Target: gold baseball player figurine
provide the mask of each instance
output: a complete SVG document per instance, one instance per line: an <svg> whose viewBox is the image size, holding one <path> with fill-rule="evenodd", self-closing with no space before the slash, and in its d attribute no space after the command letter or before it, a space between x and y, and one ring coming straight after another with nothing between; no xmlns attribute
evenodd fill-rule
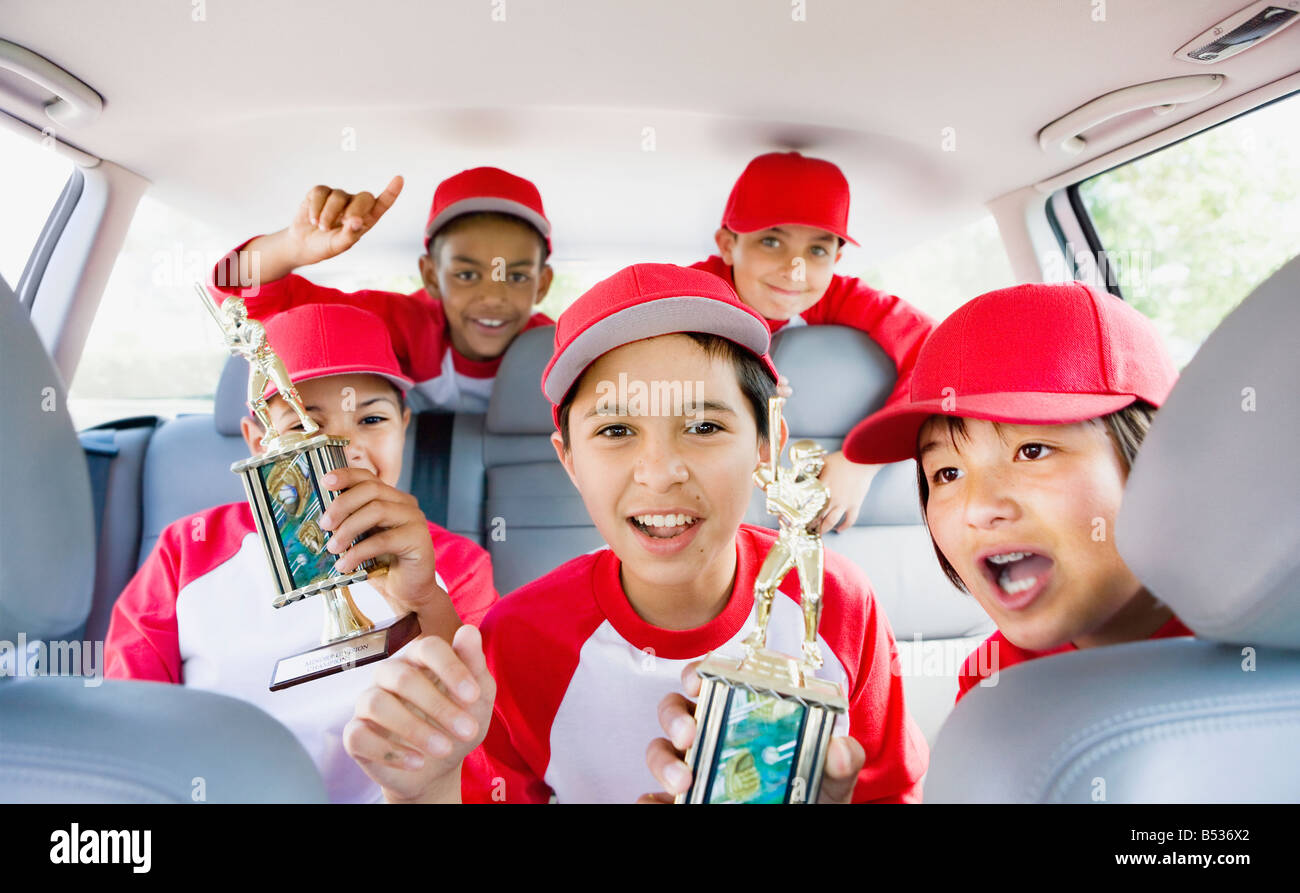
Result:
<svg viewBox="0 0 1300 893"><path fill-rule="evenodd" d="M779 517L780 530L755 579L754 590L757 612L755 631L744 640L744 657L712 651L696 669L702 684L696 707L697 736L685 758L692 771L692 787L675 799L680 803L816 803L835 720L847 712L848 703L840 683L815 676L823 662L816 639L823 597L823 546L815 525L829 502L828 488L817 478L825 464L825 450L813 441L800 439L790 446L791 467L780 467L778 452L754 473L755 482L765 493L767 510ZM767 649L767 628L778 585L793 568L799 575L803 624L802 659ZM773 397L768 404L771 442L780 442L783 398Z"/></svg>
<svg viewBox="0 0 1300 893"><path fill-rule="evenodd" d="M229 296L218 309L211 296L202 286L196 285L203 302L222 330L226 345L232 355L241 356L249 363L248 406L262 425L264 434L260 442L263 447L270 449L281 442L281 436L271 421L267 402L263 394L268 381L274 385L299 418L303 427L301 438L309 437L320 429L309 416L283 362L273 351L266 337L265 329L260 322L249 317L243 299Z"/></svg>
<svg viewBox="0 0 1300 893"><path fill-rule="evenodd" d="M812 440L798 440L790 446L791 467L781 467L775 449L770 465L755 470L754 478L758 486L766 492L766 510L778 516L781 531L760 569L753 587L758 609L755 631L743 642L749 655L765 647L772 602L778 586L791 569L796 570L801 588L801 605L804 624L802 651L804 663L815 669L823 663L816 639L823 591L823 543L815 527L829 500L829 490L818 478L824 467L826 450ZM774 442L780 435L781 410L784 398L774 397L769 400L769 429Z"/></svg>

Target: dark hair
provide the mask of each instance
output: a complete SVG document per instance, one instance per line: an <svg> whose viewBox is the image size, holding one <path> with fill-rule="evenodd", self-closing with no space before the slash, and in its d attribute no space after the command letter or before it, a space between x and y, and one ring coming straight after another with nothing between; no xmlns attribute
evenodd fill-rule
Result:
<svg viewBox="0 0 1300 893"><path fill-rule="evenodd" d="M731 363L736 375L739 387L755 418L759 444L766 444L769 440L768 412L767 408L769 398L776 395L776 385L765 365L758 357L729 339L709 333L685 332L687 336L700 345L710 358L725 358ZM570 449L569 414L584 372L570 387L559 405L559 424L564 450Z"/></svg>
<svg viewBox="0 0 1300 893"><path fill-rule="evenodd" d="M1156 409L1143 401L1137 401L1124 408L1093 420L1095 423L1104 425L1122 463L1126 473L1130 470L1153 419ZM969 591L955 569L942 552L931 534L932 544L943 572L958 589L964 592ZM927 508L929 492L929 483L922 465L918 459L916 468L921 512L928 528ZM949 416L939 416L946 424L949 435L953 437L967 437L964 418Z"/></svg>
<svg viewBox="0 0 1300 893"><path fill-rule="evenodd" d="M526 227L537 237L540 252L539 265L545 265L550 254L545 236L530 222L519 216L501 212L485 211L477 211L454 217L433 233L429 242L428 253L431 258L436 258L441 248L442 240L464 226L476 222L503 221Z"/></svg>

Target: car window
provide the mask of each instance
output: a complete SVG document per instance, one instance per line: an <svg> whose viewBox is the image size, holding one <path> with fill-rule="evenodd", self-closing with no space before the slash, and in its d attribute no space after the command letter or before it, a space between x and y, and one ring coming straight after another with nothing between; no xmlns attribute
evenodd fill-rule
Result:
<svg viewBox="0 0 1300 893"><path fill-rule="evenodd" d="M0 216L0 273L13 290L17 290L21 275L51 211L75 167L70 160L54 151L52 136L35 142L7 129L0 129L0 206L5 210Z"/></svg>
<svg viewBox="0 0 1300 893"><path fill-rule="evenodd" d="M227 354L215 325L193 293L193 282L206 281L216 261L230 248L229 237L222 238L200 221L148 197L141 200L100 302L69 391L68 407L79 430L109 420L141 415L172 417L183 412L211 412L213 395Z"/></svg>
<svg viewBox="0 0 1300 893"><path fill-rule="evenodd" d="M988 291L1017 283L992 214L986 214L978 219L879 261L870 263L858 275L872 287L895 295L940 320L967 301Z"/></svg>
<svg viewBox="0 0 1300 893"><path fill-rule="evenodd" d="M1221 320L1258 285L1300 250L1300 95L1293 95L1147 156L1081 182L1077 189L1111 269L1108 276L1124 297L1157 323L1180 368Z"/></svg>

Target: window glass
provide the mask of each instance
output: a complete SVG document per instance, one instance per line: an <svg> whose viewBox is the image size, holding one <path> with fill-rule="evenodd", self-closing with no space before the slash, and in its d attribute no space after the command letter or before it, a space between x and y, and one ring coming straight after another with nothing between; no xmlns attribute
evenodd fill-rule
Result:
<svg viewBox="0 0 1300 893"><path fill-rule="evenodd" d="M0 216L0 274L15 292L25 266L52 209L74 169L73 163L53 150L52 138L36 141L24 137L6 128L0 128L0 207L5 210Z"/></svg>
<svg viewBox="0 0 1300 893"><path fill-rule="evenodd" d="M979 219L871 265L857 275L874 288L893 294L940 320L971 299L990 290L1006 287L1016 283L994 219L990 213Z"/></svg>
<svg viewBox="0 0 1300 893"><path fill-rule="evenodd" d="M1156 322L1180 368L1218 324L1252 290L1300 250L1300 94L1288 97L1157 152L1079 183L1079 193L1123 297Z"/></svg>
<svg viewBox="0 0 1300 893"><path fill-rule="evenodd" d="M193 282L206 280L217 260L231 247L229 237L221 238L200 221L147 197L141 200L102 297L69 392L69 410L78 429L139 414L171 417L184 412L211 412L215 388L227 356L220 333L194 293Z"/></svg>

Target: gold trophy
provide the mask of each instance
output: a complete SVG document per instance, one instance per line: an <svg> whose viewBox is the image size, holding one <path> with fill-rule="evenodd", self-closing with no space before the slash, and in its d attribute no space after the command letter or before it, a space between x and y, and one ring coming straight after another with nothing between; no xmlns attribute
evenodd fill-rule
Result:
<svg viewBox="0 0 1300 893"><path fill-rule="evenodd" d="M697 736L685 759L694 774L691 789L675 798L678 803L816 803L835 718L849 706L839 684L813 676L823 662L816 638L823 588L823 544L815 526L829 499L829 491L818 478L824 466L825 450L812 440L799 440L790 446L791 467L782 467L775 449L770 464L755 471L755 482L766 494L766 509L779 517L779 533L754 582L757 628L744 642L744 655L738 658L712 652L697 668L703 684L696 710ZM767 627L777 586L793 568L799 576L803 624L801 655L798 659L766 649ZM769 430L774 441L780 435L783 397L769 399Z"/></svg>
<svg viewBox="0 0 1300 893"><path fill-rule="evenodd" d="M283 362L274 352L261 323L249 317L242 298L229 297L219 307L203 286L195 284L201 299L222 331L227 349L249 362L248 405L265 430L260 443L266 452L232 464L231 471L240 474L278 593L272 604L277 609L319 593L324 600L325 620L319 645L277 661L269 688L276 691L389 657L421 633L415 612L376 627L354 604L348 586L386 572L385 564L372 558L350 573L342 574L334 569L336 557L326 549L330 534L319 527L319 519L337 495L320 484L321 477L347 464L344 450L349 440L323 435L307 412ZM273 425L263 393L268 382L272 383L301 420L303 430L281 433Z"/></svg>

